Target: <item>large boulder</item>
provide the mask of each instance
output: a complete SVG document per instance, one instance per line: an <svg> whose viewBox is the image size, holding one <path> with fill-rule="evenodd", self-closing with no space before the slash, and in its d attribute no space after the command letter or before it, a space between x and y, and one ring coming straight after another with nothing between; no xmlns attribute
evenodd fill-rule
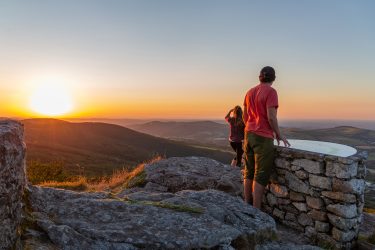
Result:
<svg viewBox="0 0 375 250"><path fill-rule="evenodd" d="M220 190L233 195L241 195L243 190L242 185L242 177L240 169L236 167L235 168L221 163L212 159L203 157L173 157L167 159L148 164L145 165L146 179L148 186L156 184L158 186L164 187L168 192L177 192L183 190L196 190L213 189Z"/></svg>
<svg viewBox="0 0 375 250"><path fill-rule="evenodd" d="M243 203L241 199L216 190L207 190L199 191L187 190L174 193L161 193L141 191L125 195L120 198L107 193L79 193L70 191L30 186L28 195L33 217L37 226L47 233L49 238L54 244L63 249L199 249L203 248L232 249L252 249L258 244L272 239L276 232L275 222L271 217L257 209Z"/></svg>
<svg viewBox="0 0 375 250"><path fill-rule="evenodd" d="M18 238L19 234L22 217L22 197L26 181L25 172L25 165L24 161L25 153L25 145L23 142L23 127L20 123L13 121L0 121L0 249L5 249L14 248Z"/></svg>

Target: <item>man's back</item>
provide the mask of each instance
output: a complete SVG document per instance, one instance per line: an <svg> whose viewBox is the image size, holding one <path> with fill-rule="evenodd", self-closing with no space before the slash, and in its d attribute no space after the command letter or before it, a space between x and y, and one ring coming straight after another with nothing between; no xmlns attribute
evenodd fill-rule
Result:
<svg viewBox="0 0 375 250"><path fill-rule="evenodd" d="M247 111L248 118L246 122L246 130L257 134L264 137L273 138L273 131L268 121L267 112L267 108L272 107L278 108L278 98L276 90L271 87L270 84L265 83L261 83L256 86L250 89L247 93L245 98L244 105L246 107Z"/></svg>

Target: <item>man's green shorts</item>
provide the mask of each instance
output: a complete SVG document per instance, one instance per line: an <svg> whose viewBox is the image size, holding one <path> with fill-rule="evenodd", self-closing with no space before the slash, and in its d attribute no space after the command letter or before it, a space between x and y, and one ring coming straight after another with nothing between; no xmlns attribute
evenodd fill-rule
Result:
<svg viewBox="0 0 375 250"><path fill-rule="evenodd" d="M258 183L264 186L268 184L270 176L274 169L274 157L275 151L273 141L273 139L261 136L251 132L246 132L245 135L244 147L245 157L245 165L244 178L254 180Z"/></svg>

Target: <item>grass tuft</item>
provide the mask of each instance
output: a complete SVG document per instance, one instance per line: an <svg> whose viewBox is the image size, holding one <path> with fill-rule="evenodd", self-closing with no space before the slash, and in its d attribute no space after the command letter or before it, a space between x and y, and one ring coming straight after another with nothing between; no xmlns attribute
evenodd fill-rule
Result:
<svg viewBox="0 0 375 250"><path fill-rule="evenodd" d="M146 174L144 170L145 164L150 163L156 162L162 159L162 156L157 156L150 160L146 162L139 165L131 171L124 169L114 172L112 176L108 177L103 177L98 180L93 180L89 181L86 177L80 176L70 181L46 181L40 184L40 186L66 189L76 191L98 192L103 191L111 191L115 192L120 191L123 187L127 188L138 187L143 187L146 183Z"/></svg>
<svg viewBox="0 0 375 250"><path fill-rule="evenodd" d="M61 182L53 181L44 182L40 184L40 186L45 187L49 187L66 189L76 191L83 191L87 190L89 185L87 180L86 177L81 177L83 176L77 178L77 180Z"/></svg>
<svg viewBox="0 0 375 250"><path fill-rule="evenodd" d="M375 214L375 208L371 208L365 207L363 210L363 212L370 213L371 214Z"/></svg>

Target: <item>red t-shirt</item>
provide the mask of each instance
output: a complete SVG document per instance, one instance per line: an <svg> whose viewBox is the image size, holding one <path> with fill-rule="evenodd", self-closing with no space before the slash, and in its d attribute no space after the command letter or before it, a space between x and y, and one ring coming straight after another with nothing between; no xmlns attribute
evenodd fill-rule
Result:
<svg viewBox="0 0 375 250"><path fill-rule="evenodd" d="M278 96L276 90L268 84L264 83L261 83L256 86L250 89L245 96L244 105L247 110L247 120L244 121L246 126L245 130L256 134L261 136L270 138L274 138L273 131L268 121L267 112L267 108L272 107L278 108Z"/></svg>

